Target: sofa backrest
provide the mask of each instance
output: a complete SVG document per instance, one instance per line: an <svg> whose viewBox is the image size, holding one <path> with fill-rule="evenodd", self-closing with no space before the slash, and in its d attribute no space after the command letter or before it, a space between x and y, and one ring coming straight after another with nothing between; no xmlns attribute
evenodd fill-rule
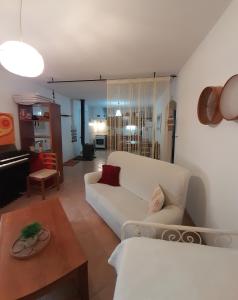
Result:
<svg viewBox="0 0 238 300"><path fill-rule="evenodd" d="M186 197L190 175L189 171L177 165L154 159L122 151L115 151L109 155L107 163L113 165L121 167L120 176L120 185L135 194L139 197L147 201L151 199L154 190L159 184L162 188L166 197L166 204L174 204L184 209L186 202Z"/></svg>

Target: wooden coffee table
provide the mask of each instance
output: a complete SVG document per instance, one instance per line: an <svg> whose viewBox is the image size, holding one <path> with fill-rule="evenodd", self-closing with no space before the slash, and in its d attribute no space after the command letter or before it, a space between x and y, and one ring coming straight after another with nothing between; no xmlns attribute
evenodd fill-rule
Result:
<svg viewBox="0 0 238 300"><path fill-rule="evenodd" d="M79 288L79 292L82 300L88 300L88 283L87 260L58 199L53 199L35 203L25 208L16 210L2 215L0 225L0 299L8 300L19 299L34 299L47 293L54 288L64 280L69 279L75 280ZM40 253L26 260L20 260L13 258L10 254L10 250L11 246L18 235L22 227L37 220L51 231L51 239L47 247Z"/></svg>

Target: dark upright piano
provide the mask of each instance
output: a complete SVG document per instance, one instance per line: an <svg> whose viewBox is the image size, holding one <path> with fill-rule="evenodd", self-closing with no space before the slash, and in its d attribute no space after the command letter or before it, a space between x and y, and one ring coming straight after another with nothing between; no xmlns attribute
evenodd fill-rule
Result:
<svg viewBox="0 0 238 300"><path fill-rule="evenodd" d="M18 197L24 192L26 191L26 178L29 173L29 163L30 153L26 151L18 150L16 149L15 145L0 145L0 207L2 207Z"/></svg>

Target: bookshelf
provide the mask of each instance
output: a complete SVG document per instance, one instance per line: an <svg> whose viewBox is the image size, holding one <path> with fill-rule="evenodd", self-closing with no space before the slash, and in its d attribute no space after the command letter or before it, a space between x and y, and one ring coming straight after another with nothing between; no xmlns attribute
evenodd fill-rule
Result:
<svg viewBox="0 0 238 300"><path fill-rule="evenodd" d="M58 104L49 102L42 103L36 103L38 104L28 105L18 104L19 123L20 133L21 148L24 150L38 152L42 151L45 152L54 152L57 154L57 158L59 166L61 183L63 180L63 170L62 147L61 120L60 111L60 107Z"/></svg>

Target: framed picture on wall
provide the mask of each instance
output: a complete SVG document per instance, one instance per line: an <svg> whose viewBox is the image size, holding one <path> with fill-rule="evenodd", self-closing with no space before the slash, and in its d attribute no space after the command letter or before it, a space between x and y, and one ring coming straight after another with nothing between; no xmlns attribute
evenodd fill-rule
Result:
<svg viewBox="0 0 238 300"><path fill-rule="evenodd" d="M14 122L12 114L4 113L0 113L0 145L15 144L14 123Z"/></svg>

